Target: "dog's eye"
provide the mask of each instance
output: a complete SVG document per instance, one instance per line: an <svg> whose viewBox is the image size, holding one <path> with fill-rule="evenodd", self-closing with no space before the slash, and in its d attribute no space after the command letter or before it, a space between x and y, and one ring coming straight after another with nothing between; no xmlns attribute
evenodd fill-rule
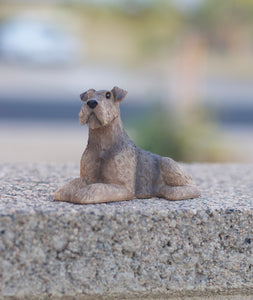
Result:
<svg viewBox="0 0 253 300"><path fill-rule="evenodd" d="M111 98L111 93L109 92L106 93L106 98L109 99Z"/></svg>

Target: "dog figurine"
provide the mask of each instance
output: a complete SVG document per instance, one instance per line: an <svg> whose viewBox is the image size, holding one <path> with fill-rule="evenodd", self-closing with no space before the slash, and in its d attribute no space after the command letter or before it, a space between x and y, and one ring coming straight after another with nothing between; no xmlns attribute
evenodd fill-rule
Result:
<svg viewBox="0 0 253 300"><path fill-rule="evenodd" d="M124 129L121 121L119 103L127 96L127 91L115 86L111 91L103 90L97 91L92 88L79 96L84 103L79 114L79 121L82 125L87 124L89 128L89 137L87 146L81 158L80 167L80 178L73 179L55 192L54 199L58 201L66 201L81 204L99 203L106 202L129 200L136 198L144 198L159 197L171 200L179 200L200 197L200 192L193 181L191 176L184 173L176 162L170 158L160 156L138 148L129 137Z"/></svg>

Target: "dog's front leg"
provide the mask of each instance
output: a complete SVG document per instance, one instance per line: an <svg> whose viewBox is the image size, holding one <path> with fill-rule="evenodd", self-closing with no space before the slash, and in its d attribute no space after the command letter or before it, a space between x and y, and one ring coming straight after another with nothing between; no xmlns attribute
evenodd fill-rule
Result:
<svg viewBox="0 0 253 300"><path fill-rule="evenodd" d="M74 196L71 200L71 202L75 203L84 204L99 203L108 202L118 201L129 200L134 198L134 193L129 190L123 186L115 184L111 184L95 183L96 184L92 184L88 185L84 188L77 190Z"/></svg>
<svg viewBox="0 0 253 300"><path fill-rule="evenodd" d="M57 190L54 195L54 200L59 201L73 202L72 201L72 199L75 194L77 190L83 189L87 184L85 178L77 178L68 182L62 187Z"/></svg>

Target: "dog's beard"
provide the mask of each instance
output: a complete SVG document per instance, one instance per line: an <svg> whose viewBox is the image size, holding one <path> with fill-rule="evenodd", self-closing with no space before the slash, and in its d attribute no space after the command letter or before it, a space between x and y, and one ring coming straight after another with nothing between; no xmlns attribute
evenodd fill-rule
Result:
<svg viewBox="0 0 253 300"><path fill-rule="evenodd" d="M79 113L79 123L82 125L86 124L88 119L88 115L87 111L83 110L83 108L82 108Z"/></svg>
<svg viewBox="0 0 253 300"><path fill-rule="evenodd" d="M83 125L87 124L90 129L96 129L102 126L102 122L99 119L95 113L94 111L90 112L82 108L79 114L79 121L81 125Z"/></svg>
<svg viewBox="0 0 253 300"><path fill-rule="evenodd" d="M94 112L92 112L89 116L87 120L87 124L90 129L96 129L102 126L101 122L99 120Z"/></svg>
<svg viewBox="0 0 253 300"><path fill-rule="evenodd" d="M87 124L90 129L97 129L101 127L107 126L110 123L119 115L119 111L111 109L108 109L108 108L101 105L95 109L91 111L85 106L82 108L79 114L79 121L81 125Z"/></svg>

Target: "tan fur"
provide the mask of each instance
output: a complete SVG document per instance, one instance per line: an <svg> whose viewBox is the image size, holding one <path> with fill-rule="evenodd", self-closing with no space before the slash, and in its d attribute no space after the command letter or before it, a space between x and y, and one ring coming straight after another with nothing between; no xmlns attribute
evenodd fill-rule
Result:
<svg viewBox="0 0 253 300"><path fill-rule="evenodd" d="M200 193L190 176L185 174L175 161L170 158L160 156L143 150L137 147L129 138L123 127L120 115L119 102L125 98L127 92L115 86L111 91L96 91L92 89L80 95L81 99L85 102L79 114L79 122L82 124L87 124L89 128L89 138L87 147L82 156L80 166L80 177L69 182L55 192L54 199L60 201L66 201L83 204L128 200L135 198L140 198L161 197L170 200L178 200L199 197ZM91 104L95 102L96 106L91 108Z"/></svg>

